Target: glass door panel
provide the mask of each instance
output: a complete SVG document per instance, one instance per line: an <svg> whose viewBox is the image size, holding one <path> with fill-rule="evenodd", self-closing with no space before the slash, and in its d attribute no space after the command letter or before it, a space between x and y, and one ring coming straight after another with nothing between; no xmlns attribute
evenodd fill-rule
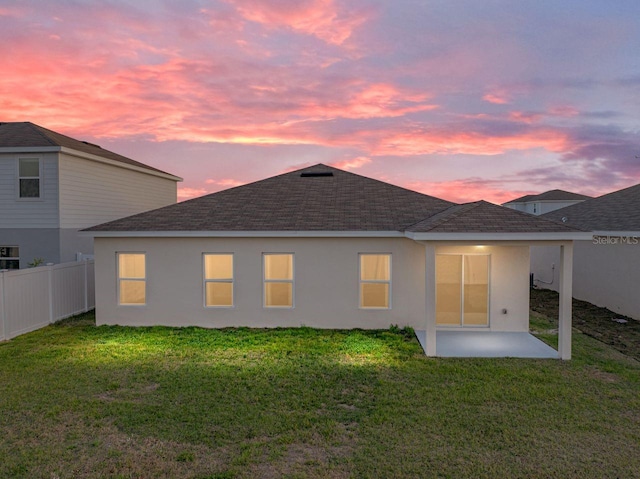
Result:
<svg viewBox="0 0 640 479"><path fill-rule="evenodd" d="M436 255L436 325L460 326L461 322L461 318L462 306L461 302L462 288L462 255Z"/></svg>
<svg viewBox="0 0 640 479"><path fill-rule="evenodd" d="M469 256L464 256L464 270L463 275L464 279L463 314L463 325L476 326L488 326L488 281L489 277L488 256L484 255L471 255Z"/></svg>

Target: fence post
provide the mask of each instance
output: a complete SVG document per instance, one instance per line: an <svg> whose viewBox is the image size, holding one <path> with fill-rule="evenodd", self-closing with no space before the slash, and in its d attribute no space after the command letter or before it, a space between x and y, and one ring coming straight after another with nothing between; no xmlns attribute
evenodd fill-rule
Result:
<svg viewBox="0 0 640 479"><path fill-rule="evenodd" d="M87 260L83 260L84 276L84 312L88 312L88 262Z"/></svg>
<svg viewBox="0 0 640 479"><path fill-rule="evenodd" d="M0 340L4 340L6 338L5 331L5 284L4 286L5 278L5 272L0 271Z"/></svg>
<svg viewBox="0 0 640 479"><path fill-rule="evenodd" d="M52 276L53 266L46 266L48 269L48 283L49 305L49 323L53 323L54 319L53 302L53 280Z"/></svg>

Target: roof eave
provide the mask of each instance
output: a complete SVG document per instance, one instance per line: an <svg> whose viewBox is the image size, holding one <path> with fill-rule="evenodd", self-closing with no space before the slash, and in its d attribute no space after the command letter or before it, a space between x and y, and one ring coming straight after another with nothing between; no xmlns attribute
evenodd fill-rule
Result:
<svg viewBox="0 0 640 479"><path fill-rule="evenodd" d="M183 178L173 175L152 169L144 168L114 160L66 147L60 147L58 151L73 156L98 162L147 174L179 182L183 181Z"/></svg>
<svg viewBox="0 0 640 479"><path fill-rule="evenodd" d="M0 153L41 153L60 152L63 147L57 146L30 146L28 147L0 147Z"/></svg>
<svg viewBox="0 0 640 479"><path fill-rule="evenodd" d="M305 237L318 238L337 237L341 238L348 237L405 237L404 233L397 231L85 231L80 232L83 236L102 237L108 238L113 237L151 237L164 238L187 237L219 237L224 238L253 237Z"/></svg>
<svg viewBox="0 0 640 479"><path fill-rule="evenodd" d="M574 232L491 232L476 232L454 233L432 232L406 232L406 236L411 239L418 241L524 241L561 241L588 240L592 240L592 232Z"/></svg>

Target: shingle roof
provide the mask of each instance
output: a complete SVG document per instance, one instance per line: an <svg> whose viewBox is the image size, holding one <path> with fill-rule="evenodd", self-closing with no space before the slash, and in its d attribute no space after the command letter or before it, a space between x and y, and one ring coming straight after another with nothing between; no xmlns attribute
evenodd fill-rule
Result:
<svg viewBox="0 0 640 479"><path fill-rule="evenodd" d="M565 224L592 231L640 231L640 184L623 189L570 206L550 212L542 216L548 219L559 221L566 217Z"/></svg>
<svg viewBox="0 0 640 479"><path fill-rule="evenodd" d="M165 174L170 174L158 169L133 160L90 143L77 140L29 122L0 122L0 148L33 147L63 147L94 155L129 165Z"/></svg>
<svg viewBox="0 0 640 479"><path fill-rule="evenodd" d="M527 195L511 200L504 204L529 202L534 201L564 201L583 200L590 199L590 196L580 194L558 189L548 191L535 195Z"/></svg>
<svg viewBox="0 0 640 479"><path fill-rule="evenodd" d="M107 223L90 228L85 231L121 232L234 231L384 231L403 232L444 231L467 232L485 231L496 232L566 232L575 230L567 226L484 202L459 205L430 196L324 165L317 165L276 176L263 180Z"/></svg>
<svg viewBox="0 0 640 479"><path fill-rule="evenodd" d="M435 215L409 227L407 231L419 233L425 232L438 233L525 233L576 232L575 228L526 213L514 210L483 201L480 201L453 206Z"/></svg>

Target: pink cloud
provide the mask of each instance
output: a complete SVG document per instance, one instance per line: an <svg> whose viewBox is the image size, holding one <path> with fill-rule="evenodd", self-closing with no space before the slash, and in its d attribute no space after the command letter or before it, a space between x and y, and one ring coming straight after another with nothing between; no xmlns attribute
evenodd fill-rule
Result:
<svg viewBox="0 0 640 479"><path fill-rule="evenodd" d="M341 169L348 170L357 169L371 163L372 160L370 158L361 156L362 157L358 157L350 159L337 161L329 164L332 166Z"/></svg>
<svg viewBox="0 0 640 479"><path fill-rule="evenodd" d="M457 203L464 203L476 201L482 199L499 205L517 197L532 193L529 191L520 191L507 189L497 181L477 179L461 179L463 180L443 181L439 182L415 181L411 181L401 186L426 194Z"/></svg>
<svg viewBox="0 0 640 479"><path fill-rule="evenodd" d="M287 28L295 32L314 36L330 44L341 45L350 37L355 29L366 21L367 17L360 12L341 11L333 0L281 1L276 2L267 0L227 0L234 4L243 17L248 20L259 23L268 28Z"/></svg>
<svg viewBox="0 0 640 479"><path fill-rule="evenodd" d="M549 129L539 129L510 134L506 133L477 132L469 131L459 127L452 127L451 129L429 130L422 128L407 129L398 131L382 132L370 138L372 142L369 148L370 155L393 155L400 156L434 154L454 154L495 155L514 150L526 150L536 148L543 148L549 151L558 152L565 151L568 143L566 135L560 131Z"/></svg>
<svg viewBox="0 0 640 479"><path fill-rule="evenodd" d="M495 104L506 104L510 103L510 100L505 92L493 92L491 93L487 93L481 98L485 101Z"/></svg>
<svg viewBox="0 0 640 479"><path fill-rule="evenodd" d="M204 182L207 184L213 184L225 187L234 187L246 184L246 182L238 180L232 179L208 179Z"/></svg>
<svg viewBox="0 0 640 479"><path fill-rule="evenodd" d="M513 121L529 124L535 123L541 120L543 117L542 113L534 112L513 111L509 113L509 119Z"/></svg>
<svg viewBox="0 0 640 479"><path fill-rule="evenodd" d="M177 195L178 201L183 201L211 193L205 189L201 188L179 187L177 191Z"/></svg>

